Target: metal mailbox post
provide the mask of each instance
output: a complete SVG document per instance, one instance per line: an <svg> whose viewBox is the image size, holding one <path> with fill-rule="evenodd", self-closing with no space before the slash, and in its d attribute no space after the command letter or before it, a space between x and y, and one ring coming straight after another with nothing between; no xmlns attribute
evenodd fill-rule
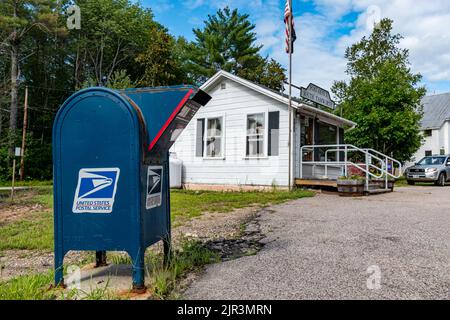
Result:
<svg viewBox="0 0 450 320"><path fill-rule="evenodd" d="M97 266L106 263L106 251L127 251L133 263L133 290L144 290L144 254L147 247L163 239L166 256L170 251L170 235L169 161L168 150L201 106L207 105L211 97L197 88L185 86L169 87L122 90L112 90L104 88L90 88L74 94L63 104L56 117L53 130L55 261L55 285L64 285L63 272L63 258L70 250L96 250Z"/></svg>

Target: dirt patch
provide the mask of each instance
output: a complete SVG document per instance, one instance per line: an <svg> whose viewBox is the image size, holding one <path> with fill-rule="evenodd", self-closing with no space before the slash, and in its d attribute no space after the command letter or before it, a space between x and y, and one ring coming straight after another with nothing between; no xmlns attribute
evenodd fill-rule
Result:
<svg viewBox="0 0 450 320"><path fill-rule="evenodd" d="M246 207L248 208L237 209L231 212L223 213L216 212L212 213L205 213L201 216L191 220L176 228L172 231L175 242L179 238L185 237L202 241L214 240L222 238L227 239L239 237L243 230L243 225L255 218L255 216L260 209L259 207Z"/></svg>
<svg viewBox="0 0 450 320"><path fill-rule="evenodd" d="M9 196L7 201L0 201L0 227L15 221L21 220L26 217L33 213L38 212L50 212L50 209L39 203L32 202L38 194L36 191L30 190L20 191L20 201L15 203L9 203Z"/></svg>
<svg viewBox="0 0 450 320"><path fill-rule="evenodd" d="M47 272L53 269L54 256L52 252L47 252L35 250L8 250L0 252L0 281L4 281L22 275ZM74 252L76 251L67 253L65 259L65 263L69 265L72 264L77 264L87 259L89 256L89 252Z"/></svg>
<svg viewBox="0 0 450 320"><path fill-rule="evenodd" d="M33 213L40 212L49 212L50 210L45 208L43 205L39 204L26 205L14 204L15 205L0 206L0 227L15 221L21 220L26 217Z"/></svg>

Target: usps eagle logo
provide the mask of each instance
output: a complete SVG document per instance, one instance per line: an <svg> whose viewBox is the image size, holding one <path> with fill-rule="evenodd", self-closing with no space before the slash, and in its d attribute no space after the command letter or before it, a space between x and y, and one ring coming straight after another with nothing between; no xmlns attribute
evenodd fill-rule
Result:
<svg viewBox="0 0 450 320"><path fill-rule="evenodd" d="M120 168L94 168L92 169L80 169L78 177L78 181L72 211L75 213L112 213L120 171Z"/></svg>

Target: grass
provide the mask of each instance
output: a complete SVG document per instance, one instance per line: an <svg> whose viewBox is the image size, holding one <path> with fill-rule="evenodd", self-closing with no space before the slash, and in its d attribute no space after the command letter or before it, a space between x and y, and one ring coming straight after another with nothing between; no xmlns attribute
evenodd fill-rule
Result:
<svg viewBox="0 0 450 320"><path fill-rule="evenodd" d="M171 192L171 206L173 223L174 227L180 225L184 222L201 215L205 212L229 212L235 209L247 207L252 205L261 207L270 204L275 204L294 199L313 196L313 192L298 190L292 192L284 191L262 192L230 192L232 193L205 191L201 192L197 191L181 191L177 190ZM0 227L0 250L15 249L28 249L49 250L53 250L53 216L49 211L31 214L25 219L9 223ZM18 198L16 204L28 204L39 203L48 208L52 208L53 202L52 188L42 188L44 189L33 190L33 197Z"/></svg>
<svg viewBox="0 0 450 320"><path fill-rule="evenodd" d="M115 300L119 298L111 292L108 287L109 283L100 288L94 288L88 292L82 290L72 289L64 291L61 288L52 288L54 273L52 272L20 276L7 281L0 282L0 300L70 300L74 299L93 300Z"/></svg>
<svg viewBox="0 0 450 320"><path fill-rule="evenodd" d="M34 213L26 219L10 223L0 227L0 250L13 249L28 249L51 250L53 249L53 215L49 212L42 213Z"/></svg>
<svg viewBox="0 0 450 320"><path fill-rule="evenodd" d="M48 290L53 280L53 275L52 271L47 273L21 276L6 282L0 282L0 300L46 300L55 298L55 293L49 290Z"/></svg>
<svg viewBox="0 0 450 320"><path fill-rule="evenodd" d="M149 252L146 256L146 264L149 289L155 298L164 299L178 297L177 288L177 280L183 277L189 272L200 268L205 265L219 261L219 256L195 241L186 241L174 252L170 265L165 265L162 253ZM97 300L111 300L120 298L112 292L109 287L109 283L100 288L94 288L88 292L80 290L72 289L64 292L59 289L49 289L53 281L53 272L46 273L20 276L5 282L0 282L0 300L40 300L59 299L68 300L72 299ZM111 261L112 262L131 263L130 259Z"/></svg>
<svg viewBox="0 0 450 320"><path fill-rule="evenodd" d="M205 212L229 212L241 208L252 206L257 206L262 207L271 204L276 204L295 199L306 197L312 197L314 193L302 190L296 190L292 192L284 191L260 192L225 192L203 191L187 191L173 190L171 193L171 201L172 219L174 226L180 224L189 219L200 216Z"/></svg>
<svg viewBox="0 0 450 320"><path fill-rule="evenodd" d="M45 211L43 212L37 212L27 215L26 219L23 219L9 223L0 227L0 250L13 249L28 249L53 250L53 215L51 211ZM27 205L40 204L47 208L53 208L53 201L52 188L41 188L31 191L20 191L14 204L19 205Z"/></svg>
<svg viewBox="0 0 450 320"><path fill-rule="evenodd" d="M212 263L219 262L220 258L218 254L204 247L200 242L190 240L192 241L184 241L181 245L179 249L174 252L170 264L166 265L164 263L162 255L151 252L146 256L146 265L150 280L150 286L149 288L155 297L162 299L172 298L177 295L177 280L185 276L187 273L200 268L205 265Z"/></svg>
<svg viewBox="0 0 450 320"><path fill-rule="evenodd" d="M37 202L43 205L48 208L53 208L53 194L40 194L35 198L36 202Z"/></svg>
<svg viewBox="0 0 450 320"><path fill-rule="evenodd" d="M29 181L16 181L15 184L16 187L28 187L47 186L52 186L53 184L53 180L48 180L40 181L36 180L33 180ZM11 187L11 181L0 181L0 187Z"/></svg>

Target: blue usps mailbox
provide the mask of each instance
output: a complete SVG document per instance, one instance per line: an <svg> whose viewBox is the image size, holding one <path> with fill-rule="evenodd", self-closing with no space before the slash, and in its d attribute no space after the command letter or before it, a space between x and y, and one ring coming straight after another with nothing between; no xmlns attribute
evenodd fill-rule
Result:
<svg viewBox="0 0 450 320"><path fill-rule="evenodd" d="M104 88L90 88L74 94L63 105L56 116L53 131L54 190L55 266L55 284L63 285L63 262L65 254L72 250L96 250L97 265L106 264L106 251L127 251L133 262L133 290L144 290L144 254L147 247L159 241L164 241L165 255L170 251L170 210L168 150L201 106L205 105L212 97L197 88L184 86L121 90L112 90Z"/></svg>

